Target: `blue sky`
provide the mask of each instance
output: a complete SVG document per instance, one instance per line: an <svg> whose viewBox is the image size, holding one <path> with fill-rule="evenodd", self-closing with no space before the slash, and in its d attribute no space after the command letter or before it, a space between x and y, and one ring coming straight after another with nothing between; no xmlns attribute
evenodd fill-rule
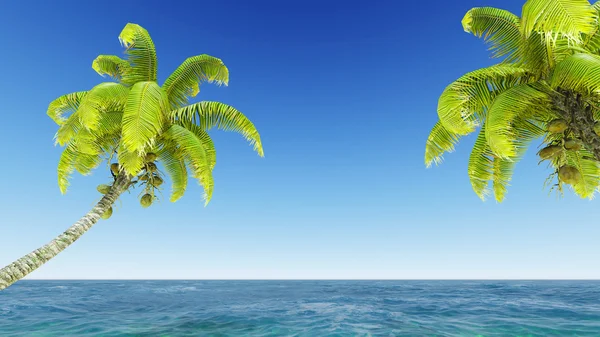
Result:
<svg viewBox="0 0 600 337"><path fill-rule="evenodd" d="M128 21L148 28L158 50L160 83L188 56L205 53L221 58L230 69L229 87L203 86L197 100L218 100L241 109L257 126L264 141L265 158L259 158L237 133L211 132L217 147L214 197L208 207L203 207L200 187L194 183L177 203L164 202L142 210L134 194L122 196L110 221L102 221L59 256L31 274L29 278L125 279L322 278L600 278L598 202L578 199L569 192L561 200L542 186L549 170L537 164L534 148L517 167L505 203L483 202L471 191L466 169L473 137L464 138L455 153L447 155L442 166L426 169L423 162L425 140L436 119L437 98L445 86L465 72L494 63L481 40L463 32L460 21L468 8L493 5L519 13L523 0L420 1L407 5L399 1L188 1L103 1L101 5L78 1L36 2L6 2L0 5L0 68L2 72L0 109L3 119L3 147L0 235L0 266L7 264L53 239L89 210L99 198L94 186L108 181L108 172L99 170L86 177L75 175L67 195L60 195L55 171L61 149L52 145L56 126L45 114L49 102L62 94L88 89L104 80L91 69L92 60L99 54L122 54L117 36Z"/></svg>

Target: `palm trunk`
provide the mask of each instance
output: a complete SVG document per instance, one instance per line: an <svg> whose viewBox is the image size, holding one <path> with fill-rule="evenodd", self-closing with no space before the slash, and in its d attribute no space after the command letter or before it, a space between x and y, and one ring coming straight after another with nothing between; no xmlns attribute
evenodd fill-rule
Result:
<svg viewBox="0 0 600 337"><path fill-rule="evenodd" d="M26 255L5 267L0 270L0 291L8 287L17 281L21 279L57 255L74 242L93 226L100 218L102 214L107 211L116 200L127 188L131 180L130 178L124 175L119 175L110 191L100 200L92 210L63 233L47 244L40 248Z"/></svg>
<svg viewBox="0 0 600 337"><path fill-rule="evenodd" d="M573 131L576 137L581 140L585 148L593 154L595 159L600 162L600 136L598 136L594 130L595 121L592 106L583 100L581 95L566 90L558 89L557 91L563 96L555 101L555 104L560 115L569 122L569 126Z"/></svg>

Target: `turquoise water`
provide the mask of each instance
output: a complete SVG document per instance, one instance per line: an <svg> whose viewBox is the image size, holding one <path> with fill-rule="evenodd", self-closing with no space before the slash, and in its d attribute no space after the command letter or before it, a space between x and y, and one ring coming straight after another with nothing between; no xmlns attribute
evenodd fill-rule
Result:
<svg viewBox="0 0 600 337"><path fill-rule="evenodd" d="M260 281L22 281L0 293L0 336L280 336L600 336L600 282L576 281Z"/></svg>

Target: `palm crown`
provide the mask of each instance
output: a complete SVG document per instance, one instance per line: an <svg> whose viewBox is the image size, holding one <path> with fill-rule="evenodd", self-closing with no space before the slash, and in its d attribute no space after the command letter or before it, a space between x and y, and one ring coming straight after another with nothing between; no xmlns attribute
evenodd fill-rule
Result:
<svg viewBox="0 0 600 337"><path fill-rule="evenodd" d="M47 114L60 126L56 135L56 142L65 148L58 163L58 183L62 193L66 192L69 176L75 170L84 175L88 174L107 158L109 162L114 155L119 160L110 167L115 174L122 173L139 179L132 181L146 184L146 193L141 201L143 206L148 206L156 197L154 191L163 181L154 161L160 162L172 180L172 192L170 200L174 202L185 193L189 170L204 188L206 204L211 199L213 188L212 171L216 162L215 147L207 131L214 127L238 132L245 137L259 154L264 156L259 134L251 121L233 107L217 102L201 102L188 105L188 99L197 95L201 82L213 82L227 85L229 76L227 68L220 59L207 55L201 55L188 58L166 79L162 86L157 85L157 58L154 45L147 31L138 25L130 23L126 25L118 38L126 49L127 60L111 55L100 55L93 62L93 69L102 76L109 76L118 82L103 82L88 91L76 92L59 97L50 104Z"/></svg>
<svg viewBox="0 0 600 337"><path fill-rule="evenodd" d="M600 126L596 121L600 120L600 1L592 5L586 0L527 0L519 17L505 10L490 7L474 8L467 12L462 21L464 30L484 39L489 45L493 57L502 59L498 64L467 73L446 87L439 99L438 106L439 121L435 124L426 142L425 162L428 167L433 163L440 164L444 152L451 152L461 137L478 130L478 134L468 162L468 174L474 191L483 199L490 193L489 186L490 180L496 201L503 201L516 162L520 160L533 140L542 139L546 147L538 153L541 159L548 162L554 170L550 178L558 177L556 185L561 192L564 184L571 185L576 195L590 199L600 184Z"/></svg>

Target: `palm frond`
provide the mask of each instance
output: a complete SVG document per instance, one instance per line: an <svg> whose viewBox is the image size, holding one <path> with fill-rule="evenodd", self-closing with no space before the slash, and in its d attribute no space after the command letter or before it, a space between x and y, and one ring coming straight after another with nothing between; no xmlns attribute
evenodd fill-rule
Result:
<svg viewBox="0 0 600 337"><path fill-rule="evenodd" d="M120 141L120 134L104 134L106 135L99 136L96 140L98 145L101 150L101 152L111 157L115 152L118 148Z"/></svg>
<svg viewBox="0 0 600 337"><path fill-rule="evenodd" d="M531 80L531 76L527 69L507 64L502 64L480 69L479 69L464 75L454 82L448 85L438 100L438 115L443 126L448 130L458 135L465 135L474 131L476 127L482 119L484 113L488 108L497 94L511 87Z"/></svg>
<svg viewBox="0 0 600 337"><path fill-rule="evenodd" d="M554 66L562 61L568 57L576 53L587 52L587 50L578 45L570 43L567 39L563 38L558 38L553 47L553 61L552 66Z"/></svg>
<svg viewBox="0 0 600 337"><path fill-rule="evenodd" d="M91 89L83 99L77 111L79 117L81 121L82 126L90 130L96 130L100 119L100 114L104 111L123 111L129 92L128 88L120 84L112 82L106 82L98 85Z"/></svg>
<svg viewBox="0 0 600 337"><path fill-rule="evenodd" d="M582 198L586 198L593 199L596 190L600 184L600 167L598 162L594 158L593 154L584 149L579 151L566 151L566 163L577 168L582 175L582 179L579 183L572 186L575 193Z"/></svg>
<svg viewBox="0 0 600 337"><path fill-rule="evenodd" d="M127 54L129 63L131 67L123 74L122 78L124 83L134 84L138 82L147 81L156 81L157 77L157 58L154 44L148 32L142 27L136 24L128 23L122 31L119 37L120 42L126 49L125 53Z"/></svg>
<svg viewBox="0 0 600 337"><path fill-rule="evenodd" d="M193 169L193 175L204 189L205 193L204 198L207 205L212 196L214 185L212 174L204 146L202 142L194 133L182 126L174 124L167 131L163 133L162 137L168 141L175 143L185 158L190 162Z"/></svg>
<svg viewBox="0 0 600 337"><path fill-rule="evenodd" d="M163 85L163 89L166 93L173 109L181 107L188 104L188 97L195 97L199 91L199 85L203 82L222 84L228 85L229 76L228 69L220 59L205 54L187 58L167 79Z"/></svg>
<svg viewBox="0 0 600 337"><path fill-rule="evenodd" d="M63 146L73 139L79 130L83 130L83 126L79 117L79 113L80 112L76 111L70 115L66 120L66 121L61 124L55 136L55 140L58 145Z"/></svg>
<svg viewBox="0 0 600 337"><path fill-rule="evenodd" d="M468 175L474 192L483 200L485 200L489 194L489 182L492 178L494 165L494 158L492 153L487 144L485 134L485 124L480 130L475 142L469 158L468 167Z"/></svg>
<svg viewBox="0 0 600 337"><path fill-rule="evenodd" d="M100 55L92 62L92 68L100 75L104 77L106 75L118 81L122 82L123 76L126 72L130 71L131 66L128 61L122 59L117 56L113 55Z"/></svg>
<svg viewBox="0 0 600 337"><path fill-rule="evenodd" d="M228 105L218 102L203 101L170 112L170 117L172 121L193 122L200 126L203 130L207 131L214 127L227 131L233 131L241 134L250 144L254 146L254 149L261 157L264 156L260 135L252 122L238 110Z"/></svg>
<svg viewBox="0 0 600 337"><path fill-rule="evenodd" d="M120 135L121 131L122 123L123 111L102 111L99 116L99 120L96 129L92 133L99 137L109 135Z"/></svg>
<svg viewBox="0 0 600 337"><path fill-rule="evenodd" d="M584 53L577 53L566 58L556 66L549 84L555 88L560 87L564 89L569 89L586 93L596 93L600 92L600 56Z"/></svg>
<svg viewBox="0 0 600 337"><path fill-rule="evenodd" d="M166 120L166 114L168 110L168 100L163 90L154 82L146 81L148 82L139 82L133 85L127 98L127 101L122 118L122 130L123 144L128 151L143 154L146 147L151 146L156 136L160 134Z"/></svg>
<svg viewBox="0 0 600 337"><path fill-rule="evenodd" d="M593 30L589 33L583 35L583 41L581 45L582 48L594 54L598 54L600 51L600 22L598 22ZM600 1L596 1L592 6L598 16L600 17Z"/></svg>
<svg viewBox="0 0 600 337"><path fill-rule="evenodd" d="M70 113L74 113L78 109L81 102L87 93L87 91L81 91L68 94L61 96L50 103L47 110L47 114L56 124L61 125L68 119L64 116Z"/></svg>
<svg viewBox="0 0 600 337"><path fill-rule="evenodd" d="M533 32L530 36L526 37L522 36L521 50L520 53L522 55L521 59L517 62L517 65L527 68L534 73L537 78L544 78L550 71L550 67L552 62L551 59L553 52L551 47L547 43L547 39L541 34L537 32Z"/></svg>
<svg viewBox="0 0 600 337"><path fill-rule="evenodd" d="M515 168L516 163L522 159L527 149L533 140L544 136L546 132L538 125L524 118L517 117L513 123L515 137L513 141L516 150L515 152L515 156L509 159L505 159L495 156L494 159L492 179L494 195L497 202L502 202L504 199Z"/></svg>
<svg viewBox="0 0 600 337"><path fill-rule="evenodd" d="M94 155L78 152L76 156L75 160L73 164L76 170L81 174L85 176L89 175L92 171L100 165L102 161L102 157L99 155Z"/></svg>
<svg viewBox="0 0 600 337"><path fill-rule="evenodd" d="M514 170L515 162L496 157L495 156L493 163L493 173L492 182L493 186L494 196L497 202L501 202L504 200Z"/></svg>
<svg viewBox="0 0 600 337"><path fill-rule="evenodd" d="M544 129L528 120L517 117L514 121L515 135L513 142L516 150L514 156L507 159L501 158L495 155L488 144L486 137L487 134L486 125L481 128L470 156L468 168L469 176L472 187L476 194L484 201L490 193L489 182L492 182L494 198L498 202L502 202L505 198L513 173L516 163L521 160L530 144L534 139L542 137L545 133Z"/></svg>
<svg viewBox="0 0 600 337"><path fill-rule="evenodd" d="M75 141L77 145L77 149L78 153L94 156L98 155L103 151L98 141L98 138L87 129L83 129L78 132L76 136Z"/></svg>
<svg viewBox="0 0 600 337"><path fill-rule="evenodd" d="M183 196L187 188L188 174L184 158L180 151L175 146L177 145L166 143L158 151L158 159L164 166L167 173L170 177L172 184L172 191L170 199L171 202L175 202Z"/></svg>
<svg viewBox="0 0 600 337"><path fill-rule="evenodd" d="M597 16L596 12L591 5L588 0L527 0L522 10L522 27L524 35L528 36L535 31L543 33L549 40L554 40L560 36L565 37L576 43L581 43L581 34L590 34L594 30L597 20Z"/></svg>
<svg viewBox="0 0 600 337"><path fill-rule="evenodd" d="M459 140L460 136L453 133L444 128L441 122L439 120L432 129L426 142L425 157L425 163L426 167L430 167L434 162L437 166L442 162L443 158L442 155L446 152L453 152L455 146Z"/></svg>
<svg viewBox="0 0 600 337"><path fill-rule="evenodd" d="M522 41L521 37L520 20L517 16L508 11L496 8L488 7L478 7L470 10L466 13L462 21L462 24L465 31L473 34L478 37L482 37L490 46L492 53L492 57L498 58L506 56L505 62L512 62L519 58L519 53Z"/></svg>
<svg viewBox="0 0 600 337"><path fill-rule="evenodd" d="M551 114L551 109L552 99L541 85L527 84L523 84L514 87L498 95L490 108L485 122L487 143L494 154L500 158L509 160L517 155L518 150L515 142L516 136L513 124L516 118L526 118L533 114Z"/></svg>
<svg viewBox="0 0 600 337"><path fill-rule="evenodd" d="M61 194L66 194L69 184L69 180L74 170L73 163L75 161L76 153L76 148L74 144L70 143L63 151L60 157L57 169L58 177L58 183Z"/></svg>
<svg viewBox="0 0 600 337"><path fill-rule="evenodd" d="M82 129L76 136L67 143L61 155L57 168L59 188L62 194L66 193L69 183L69 179L75 169L82 175L88 175L93 170L99 166L103 159L102 154L112 152L118 142L118 137L109 135L98 138L86 129Z"/></svg>
<svg viewBox="0 0 600 337"><path fill-rule="evenodd" d="M118 162L123 168L126 173L130 175L135 176L142 170L143 166L143 157L138 152L134 151L129 151L123 142L123 138L121 138L118 147Z"/></svg>
<svg viewBox="0 0 600 337"><path fill-rule="evenodd" d="M205 151L208 164L211 170L213 169L216 164L216 151L214 143L208 133L199 126L195 124L188 122L179 122L178 124L184 127L193 133L201 142Z"/></svg>

